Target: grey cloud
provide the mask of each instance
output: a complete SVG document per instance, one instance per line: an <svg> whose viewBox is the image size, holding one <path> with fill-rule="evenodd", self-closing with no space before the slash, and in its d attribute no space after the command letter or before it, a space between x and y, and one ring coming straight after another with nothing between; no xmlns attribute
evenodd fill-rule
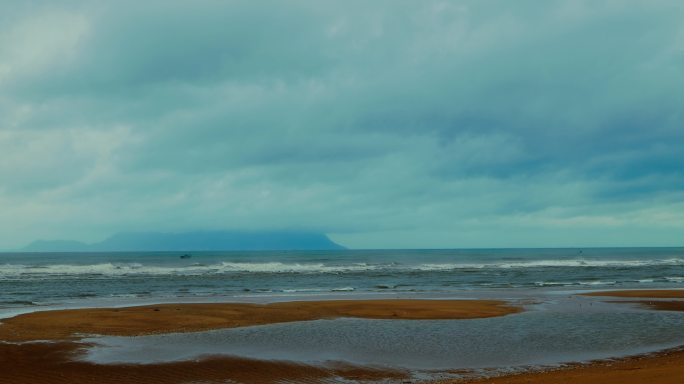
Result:
<svg viewBox="0 0 684 384"><path fill-rule="evenodd" d="M493 235L508 229L500 244L563 244L561 233L568 229L600 245L600 233L636 232L638 220L657 223L639 239L668 245L674 239L653 234L659 229L674 234L676 220L652 220L666 213L681 218L683 151L684 30L681 23L682 5L677 1L554 1L547 2L451 1L352 2L302 1L257 3L245 1L153 2L38 2L13 8L0 4L0 69L0 149L5 155L0 168L0 202L16 219L0 219L0 245L56 236L92 242L119 230L164 230L254 228L300 228L326 231L359 246L394 246L397 235L414 232L414 243L402 238L401 246L486 246ZM591 231L575 228L581 222Z"/></svg>

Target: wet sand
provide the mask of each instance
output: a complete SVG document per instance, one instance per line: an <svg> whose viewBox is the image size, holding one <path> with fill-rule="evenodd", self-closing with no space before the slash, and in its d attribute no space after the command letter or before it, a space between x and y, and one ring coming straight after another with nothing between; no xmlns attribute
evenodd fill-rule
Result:
<svg viewBox="0 0 684 384"><path fill-rule="evenodd" d="M637 303L648 307L652 309L670 311L684 311L684 301L645 301L636 301L632 303Z"/></svg>
<svg viewBox="0 0 684 384"><path fill-rule="evenodd" d="M529 373L494 378L470 380L454 380L440 382L444 384L468 383L509 384L528 384L533 383L556 384L679 384L684 383L684 350L679 349L660 353L611 361L603 361L585 365L578 365L568 368L545 372Z"/></svg>
<svg viewBox="0 0 684 384"><path fill-rule="evenodd" d="M684 298L684 290L624 290L622 291L606 291L594 292L582 294L584 296L614 297L637 298Z"/></svg>
<svg viewBox="0 0 684 384"><path fill-rule="evenodd" d="M262 305L250 304L170 304L138 307L67 310L30 313L3 320L0 326L0 340L11 341L48 339L58 341L47 343L0 343L0 367L12 367L0 370L0 382L9 384L20 383L64 384L69 383L156 383L211 382L267 383L284 382L313 383L338 379L355 380L390 380L403 383L412 383L408 372L346 365L315 366L286 362L253 360L238 358L210 357L199 360L147 365L101 365L75 360L82 345L78 341L78 334L135 335L175 332L185 332L283 322L342 317L385 319L462 319L499 316L515 313L522 310L499 301L450 300L354 300L356 301L291 302ZM590 364L580 364L552 371L526 373L495 378L443 381L443 383L465 383L520 384L526 383L621 384L675 384L684 383L684 350L677 350L613 361L601 361ZM684 291L622 291L592 293L591 296L650 298L683 298ZM640 300L635 302L651 305L656 309L684 310L683 301L656 301Z"/></svg>
<svg viewBox="0 0 684 384"><path fill-rule="evenodd" d="M0 382L9 384L122 383L146 384L202 382L270 383L283 382L311 383L337 379L356 380L395 380L401 383L409 378L408 372L340 364L317 366L284 362L225 357L208 357L197 360L158 364L101 365L77 360L79 350L86 346L79 342L79 335L88 334L117 335L138 335L177 332L187 332L274 323L344 317L380 319L466 319L499 316L520 312L520 308L508 305L501 301L479 300L342 300L314 302L289 302L260 305L256 304L217 303L207 304L172 304L119 308L103 308L47 311L30 313L3 320L0 326L0 374ZM35 342L35 340L52 340L49 342Z"/></svg>
<svg viewBox="0 0 684 384"><path fill-rule="evenodd" d="M286 362L258 360L224 357L211 357L196 361L187 361L159 364L100 365L72 359L83 345L74 342L0 344L0 382L4 384L76 384L87 383L110 384L122 384L231 383L318 383L338 379L368 381L388 379L403 383L409 377L406 372L345 365L316 366Z"/></svg>
<svg viewBox="0 0 684 384"><path fill-rule="evenodd" d="M443 383L465 383L516 384L543 383L592 384L677 384L684 383L684 348L678 348L673 350L612 361L600 361L589 364L576 364L567 368L544 372L534 372L487 379L446 381ZM595 292L582 294L586 296L639 298L684 298L684 290L630 290L626 291L617 291ZM636 301L621 301L621 303L637 303L658 310L673 310L680 311L684 310L684 301L657 301L640 300Z"/></svg>
<svg viewBox="0 0 684 384"><path fill-rule="evenodd" d="M28 313L2 320L0 327L0 340L11 341L54 340L72 339L84 334L131 336L178 332L189 332L277 323L346 317L377 319L408 319L415 320L438 319L467 319L500 316L520 312L521 308L508 305L503 301L485 300L337 300L333 301L304 301L263 304L223 303L197 304L171 304L117 308L104 308L61 310Z"/></svg>
<svg viewBox="0 0 684 384"><path fill-rule="evenodd" d="M684 290L629 290L625 291L615 291L595 292L584 294L582 295L586 296L611 297L622 298L660 299L684 299ZM655 310L678 311L684 311L684 301L677 300L673 301L656 300L652 301L648 300L637 300L633 301L614 301L614 303L624 303L639 304Z"/></svg>

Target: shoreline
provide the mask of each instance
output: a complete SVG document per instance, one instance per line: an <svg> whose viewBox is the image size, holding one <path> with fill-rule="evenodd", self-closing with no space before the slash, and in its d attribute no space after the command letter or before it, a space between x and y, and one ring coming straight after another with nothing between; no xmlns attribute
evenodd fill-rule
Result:
<svg viewBox="0 0 684 384"><path fill-rule="evenodd" d="M549 383L598 384L678 384L684 382L684 345L677 347L646 353L611 359L603 359L584 362L575 362L566 364L560 367L525 371L497 376L442 380L436 381L432 384L516 384Z"/></svg>
<svg viewBox="0 0 684 384"><path fill-rule="evenodd" d="M11 341L56 340L76 339L78 334L92 334L116 336L136 336L152 334L205 331L219 329L278 323L347 317L373 319L432 320L443 319L469 319L501 316L521 312L523 308L498 300L450 300L390 299L386 300L353 300L277 302L268 304L220 303L165 304L115 308L89 308L30 312L5 319L0 324L0 340Z"/></svg>
<svg viewBox="0 0 684 384"><path fill-rule="evenodd" d="M192 304L167 304L117 308L95 308L31 312L3 320L0 324L0 366L13 366L11 371L0 370L0 380L4 383L22 383L62 384L96 382L105 384L126 382L138 384L156 383L209 382L245 382L274 383L283 381L312 383L334 380L396 380L403 383L411 377L406 370L354 365L340 362L321 365L313 365L291 362L253 359L225 356L212 356L193 360L139 365L133 364L99 364L78 360L79 354L87 345L81 342L78 334L91 333L110 335L137 335L179 332L188 332L284 322L346 317L377 319L468 319L501 316L521 312L522 308L497 300L418 300L393 299L379 300L294 301L265 304L226 303Z"/></svg>
<svg viewBox="0 0 684 384"><path fill-rule="evenodd" d="M540 383L605 384L678 384L684 382L684 345L653 352L620 358L596 360L585 363L570 363L563 367L544 370L532 371L486 378L461 379L438 381L438 384L517 384ZM614 298L637 298L641 300L609 301L614 303L640 304L653 310L670 311L684 311L684 301L651 301L647 299L677 299L684 298L684 290L662 290L636 289L634 290L623 290L601 291L577 294L583 296Z"/></svg>
<svg viewBox="0 0 684 384"><path fill-rule="evenodd" d="M684 290L625 290L621 291L612 291L594 292L582 294L582 296L602 297L609 298L632 299L641 299L639 300L614 300L608 302L615 303L636 304L653 310L670 311L684 311L684 300L665 300L668 299L684 299Z"/></svg>
<svg viewBox="0 0 684 384"><path fill-rule="evenodd" d="M218 382L226 381L275 383L279 381L306 382L313 383L340 380L386 380L390 381L450 384L465 383L519 384L530 383L568 383L587 384L610 383L633 384L647 382L651 384L672 384L684 382L684 346L638 355L580 363L570 363L558 368L532 370L492 377L470 376L460 379L414 381L407 370L334 363L321 365L223 356L210 356L201 359L140 365L132 364L99 364L78 360L79 353L86 345L79 341L79 334L124 335L128 336L177 332L190 332L284 322L349 317L376 319L469 319L509 315L521 312L522 308L499 300L453 300L390 299L386 300L348 300L279 302L266 304L220 303L165 304L115 308L93 308L31 312L0 321L0 366L12 366L12 371L0 373L0 381L10 383L34 383L57 384L94 382L107 383L127 382L140 384L155 383L178 383L191 381ZM647 299L684 298L684 290L627 290L596 292L577 295L644 299L619 301L647 305L653 310L684 311L684 300L651 301ZM49 343L35 342L48 339Z"/></svg>
<svg viewBox="0 0 684 384"><path fill-rule="evenodd" d="M635 298L680 298L684 299L684 289L635 289L631 290L612 290L583 293L578 294L582 296L603 297Z"/></svg>
<svg viewBox="0 0 684 384"><path fill-rule="evenodd" d="M225 356L209 356L203 359L151 364L97 364L78 360L79 351L85 345L72 341L58 342L30 342L18 344L0 344L0 367L13 367L0 370L0 381L4 384L78 384L83 383L116 384L124 383L139 384L175 384L196 382L207 383L253 383L276 384L285 381L293 383L319 383L337 379L366 381L391 380L403 382L411 377L406 371L338 363L318 366L282 361L262 360Z"/></svg>

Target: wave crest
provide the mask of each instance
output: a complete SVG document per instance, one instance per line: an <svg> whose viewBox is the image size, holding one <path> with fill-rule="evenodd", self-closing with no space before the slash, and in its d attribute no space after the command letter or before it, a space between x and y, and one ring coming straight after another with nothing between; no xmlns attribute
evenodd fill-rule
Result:
<svg viewBox="0 0 684 384"><path fill-rule="evenodd" d="M464 270L503 269L573 268L623 268L673 266L684 266L684 259L678 258L656 260L586 260L582 259L564 260L531 260L511 262L471 263L439 263L405 264L392 263L382 264L353 263L345 264L308 263L260 262L231 262L225 261L212 264L195 264L180 266L145 265L141 263L58 264L36 265L4 264L0 268L0 279L59 277L77 276L82 277L134 276L139 275L155 276L170 275L202 275L247 273L266 274L273 273L328 274L388 272L444 272Z"/></svg>

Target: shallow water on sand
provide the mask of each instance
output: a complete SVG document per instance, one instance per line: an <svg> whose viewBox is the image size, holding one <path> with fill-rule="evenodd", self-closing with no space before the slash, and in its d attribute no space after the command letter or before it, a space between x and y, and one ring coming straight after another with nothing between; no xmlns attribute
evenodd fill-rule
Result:
<svg viewBox="0 0 684 384"><path fill-rule="evenodd" d="M96 337L85 340L97 344L88 350L82 359L99 363L147 363L193 359L208 355L230 355L251 358L285 360L309 363L324 363L330 361L342 361L358 364L405 368L413 370L440 370L490 368L507 369L524 366L552 365L561 363L622 356L652 351L684 344L684 313L643 310L627 304L607 304L595 298L556 296L530 306L525 313L487 319L419 321L403 320L336 319L266 325L195 333L159 335L136 337Z"/></svg>

